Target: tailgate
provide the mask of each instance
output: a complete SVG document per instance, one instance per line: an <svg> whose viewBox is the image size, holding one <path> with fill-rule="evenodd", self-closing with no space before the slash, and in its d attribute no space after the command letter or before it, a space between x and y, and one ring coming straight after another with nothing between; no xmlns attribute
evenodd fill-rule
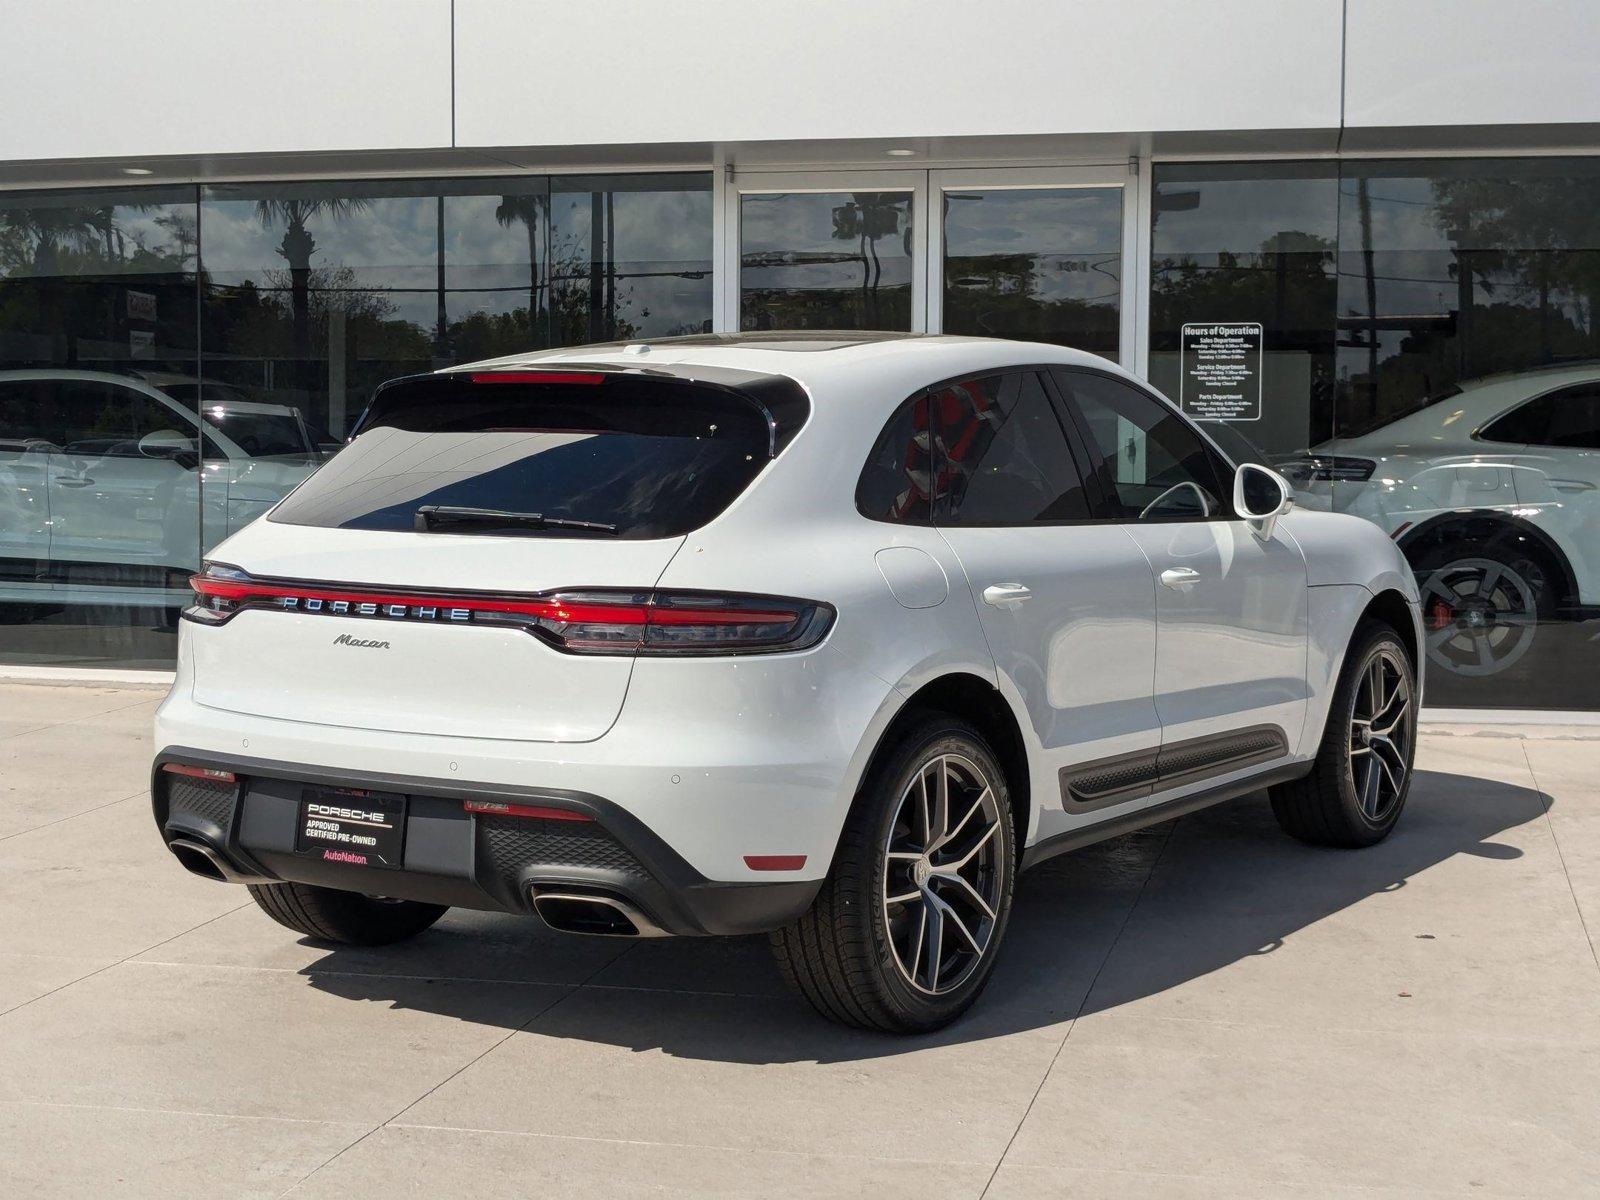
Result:
<svg viewBox="0 0 1600 1200"><path fill-rule="evenodd" d="M195 700L208 706L259 716L363 729L542 742L588 741L601 737L615 721L626 694L633 658L563 653L521 627L496 628L450 617L479 596L529 594L564 588L607 586L650 588L684 539L621 542L428 535L340 530L309 538L305 529L260 522L217 557L245 558L252 578L281 581L284 589L350 596L342 612L331 602L246 610L216 628L194 628L191 639ZM363 598L372 603L371 615L358 610Z"/></svg>

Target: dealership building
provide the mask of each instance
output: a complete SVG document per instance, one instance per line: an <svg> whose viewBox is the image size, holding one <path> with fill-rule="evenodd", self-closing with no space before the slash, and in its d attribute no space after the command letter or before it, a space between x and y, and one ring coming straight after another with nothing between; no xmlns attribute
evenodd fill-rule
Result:
<svg viewBox="0 0 1600 1200"><path fill-rule="evenodd" d="M547 2L543 0L141 0L65 0L12 13L0 122L0 668L170 670L187 576L226 533L263 512L341 443L377 385L393 377L535 348L741 330L884 329L1028 339L1087 348L1144 377L1210 428L1230 455L1276 464L1310 503L1377 520L1408 554L1423 589L1433 706L1597 710L1600 695L1600 7L1583 0L1058 0Z"/></svg>

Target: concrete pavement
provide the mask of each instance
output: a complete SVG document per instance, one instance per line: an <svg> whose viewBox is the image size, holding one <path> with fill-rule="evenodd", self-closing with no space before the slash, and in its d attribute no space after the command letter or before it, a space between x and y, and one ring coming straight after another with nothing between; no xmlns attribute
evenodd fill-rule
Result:
<svg viewBox="0 0 1600 1200"><path fill-rule="evenodd" d="M787 996L760 940L623 942L558 936L529 921L456 911L411 944L377 950L319 950L271 922L237 889L185 875L158 844L145 795L153 690L0 682L0 1195L215 1197L580 1196L1164 1196L1581 1195L1600 1191L1600 728L1527 738L1505 728L1425 733L1410 808L1391 840L1366 852L1313 851L1281 836L1262 802L1245 800L1055 860L1024 877L1005 955L985 998L970 1017L934 1037L904 1040L838 1030Z"/></svg>

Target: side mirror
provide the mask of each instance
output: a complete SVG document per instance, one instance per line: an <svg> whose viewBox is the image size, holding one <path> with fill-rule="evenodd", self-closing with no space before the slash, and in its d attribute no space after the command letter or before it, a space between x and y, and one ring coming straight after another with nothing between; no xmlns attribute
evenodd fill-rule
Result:
<svg viewBox="0 0 1600 1200"><path fill-rule="evenodd" d="M195 440L175 430L158 430L145 435L138 441L138 449L141 455L150 458L170 460L186 470L193 470L200 464Z"/></svg>
<svg viewBox="0 0 1600 1200"><path fill-rule="evenodd" d="M1281 475L1263 466L1248 463L1239 467L1234 478L1233 503L1236 513L1247 520L1256 534L1263 539L1270 538L1277 519L1291 510L1294 504L1292 487Z"/></svg>

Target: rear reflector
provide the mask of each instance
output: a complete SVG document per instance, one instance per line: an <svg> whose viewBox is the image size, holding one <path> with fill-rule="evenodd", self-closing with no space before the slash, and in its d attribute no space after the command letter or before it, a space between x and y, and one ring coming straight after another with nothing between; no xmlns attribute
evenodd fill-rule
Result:
<svg viewBox="0 0 1600 1200"><path fill-rule="evenodd" d="M586 813L551 807L514 804L490 801L469 801L462 802L465 811L479 814L580 822L589 822L594 819Z"/></svg>
<svg viewBox="0 0 1600 1200"><path fill-rule="evenodd" d="M230 783L237 782L236 774L228 771L172 762L162 765L162 771L171 774Z"/></svg>
<svg viewBox="0 0 1600 1200"><path fill-rule="evenodd" d="M717 655L767 653L807 649L821 640L833 622L833 607L810 600L740 594L603 589L524 595L418 592L314 583L253 579L239 569L209 563L205 571L189 580L199 602L182 615L203 625L220 625L251 609L392 621L523 628L558 650L574 654Z"/></svg>
<svg viewBox="0 0 1600 1200"><path fill-rule="evenodd" d="M471 374L471 381L476 384L558 384L588 386L600 385L606 377L600 373L585 373L542 371L502 371Z"/></svg>
<svg viewBox="0 0 1600 1200"><path fill-rule="evenodd" d="M743 860L748 869L759 871L791 871L803 869L807 860L807 855L746 855Z"/></svg>

